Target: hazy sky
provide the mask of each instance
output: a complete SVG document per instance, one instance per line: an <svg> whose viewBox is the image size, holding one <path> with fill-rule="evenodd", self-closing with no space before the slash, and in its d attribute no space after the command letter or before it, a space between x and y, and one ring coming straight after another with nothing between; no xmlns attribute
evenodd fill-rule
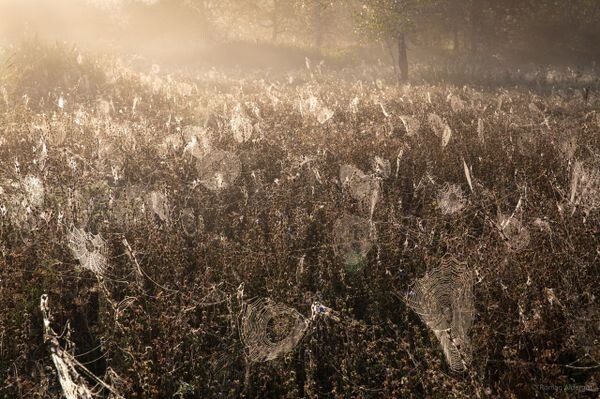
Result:
<svg viewBox="0 0 600 399"><path fill-rule="evenodd" d="M78 41L88 41L98 39L108 39L110 31L127 23L125 16L120 10L123 3L128 2L140 2L152 4L160 0L0 0L0 42L13 42L23 38L36 35L47 39L60 39Z"/></svg>

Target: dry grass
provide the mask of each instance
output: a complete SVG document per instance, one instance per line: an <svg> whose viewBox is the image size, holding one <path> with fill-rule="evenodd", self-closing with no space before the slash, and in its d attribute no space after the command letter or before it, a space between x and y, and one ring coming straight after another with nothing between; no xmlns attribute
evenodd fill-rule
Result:
<svg viewBox="0 0 600 399"><path fill-rule="evenodd" d="M114 372L124 397L241 397L414 397L535 396L537 385L593 384L598 360L593 341L599 330L581 324L584 318L597 318L599 210L583 207L582 179L572 188L573 171L581 160L589 177L600 148L600 98L595 93L585 102L577 90L558 90L549 95L522 90L497 90L435 85L396 86L389 70L367 66L332 71L325 67L279 74L211 70L194 72L194 76L132 72L124 64L91 60L82 68L74 51L35 46L22 49L10 58L10 76L3 71L0 104L0 216L0 393L5 397L60 397L60 388L42 339L42 318L37 307L41 293L50 295L57 332L70 319L76 358L99 378ZM469 334L472 349L467 373L451 373L434 335L403 300L409 287L447 253L464 261L473 275L474 322ZM340 318L317 321L293 350L270 362L248 366L240 339L236 288L243 282L247 297L265 297L307 316L314 300L324 301ZM348 267L336 247L336 221L346 214L366 221L373 244L360 245L360 267ZM73 227L103 237L108 265L102 278L79 266L68 245ZM377 181L378 197L366 208L339 178L343 164L362 170L360 179ZM44 198L24 192L22 182L40 180ZM560 144L576 135L577 149L567 157ZM517 245L523 228L527 230L527 245Z"/></svg>

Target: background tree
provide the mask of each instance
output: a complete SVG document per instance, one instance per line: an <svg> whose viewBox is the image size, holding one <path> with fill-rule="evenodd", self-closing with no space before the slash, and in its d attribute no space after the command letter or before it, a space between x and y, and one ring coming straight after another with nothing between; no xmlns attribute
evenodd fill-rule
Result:
<svg viewBox="0 0 600 399"><path fill-rule="evenodd" d="M328 0L296 0L296 6L298 10L298 15L303 17L303 18L307 23L302 26L310 26L311 44L316 48L321 48L325 31L328 25L333 21L331 15L327 15L335 5L336 1Z"/></svg>
<svg viewBox="0 0 600 399"><path fill-rule="evenodd" d="M283 32L287 31L289 21L294 19L295 15L294 0L249 0L249 1L237 4L237 14L245 16L249 23L259 27L271 30L271 41L275 43Z"/></svg>
<svg viewBox="0 0 600 399"><path fill-rule="evenodd" d="M372 38L379 41L387 41L392 40L396 42L398 54L398 64L401 81L407 81L409 76L407 48L407 35L411 32L415 30L416 26L415 22L418 16L426 10L427 6L432 4L433 0L362 0L358 12L356 13L358 30L367 34Z"/></svg>

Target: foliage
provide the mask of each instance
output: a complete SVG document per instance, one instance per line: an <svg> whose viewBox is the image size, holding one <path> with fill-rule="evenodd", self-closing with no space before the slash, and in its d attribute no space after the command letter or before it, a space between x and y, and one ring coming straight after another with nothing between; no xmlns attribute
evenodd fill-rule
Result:
<svg viewBox="0 0 600 399"><path fill-rule="evenodd" d="M357 26L359 30L367 33L377 40L387 40L391 38L395 38L401 33L405 33L416 28L415 24L418 13L423 11L424 6L428 4L428 0L366 0L362 4L357 12L358 25Z"/></svg>

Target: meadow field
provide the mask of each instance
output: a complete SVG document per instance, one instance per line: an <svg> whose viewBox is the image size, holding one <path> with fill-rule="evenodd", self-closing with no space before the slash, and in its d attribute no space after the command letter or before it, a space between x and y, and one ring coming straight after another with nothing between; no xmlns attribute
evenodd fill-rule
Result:
<svg viewBox="0 0 600 399"><path fill-rule="evenodd" d="M308 58L295 69L201 68L171 69L155 64L83 52L71 46L31 41L2 51L0 64L0 397L7 398L284 398L366 398L581 397L597 395L600 363L600 80L594 70L547 69L509 70L416 67L412 83L398 84L392 67L359 62L342 68ZM462 75L474 84L455 84Z"/></svg>

